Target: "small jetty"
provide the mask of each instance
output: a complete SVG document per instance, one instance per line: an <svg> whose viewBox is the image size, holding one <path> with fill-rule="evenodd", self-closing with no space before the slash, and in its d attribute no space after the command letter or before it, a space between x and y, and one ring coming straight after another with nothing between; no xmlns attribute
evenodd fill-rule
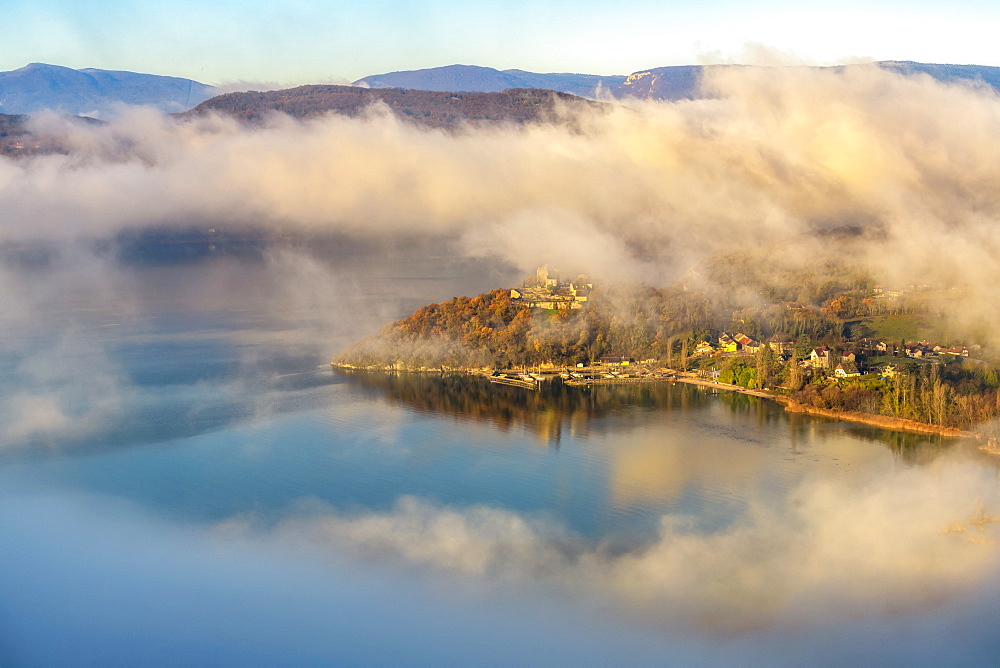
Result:
<svg viewBox="0 0 1000 668"><path fill-rule="evenodd" d="M487 376L489 382L514 386L534 390L540 389L543 383L559 377L566 386L582 387L594 385L610 385L643 384L676 380L676 375L665 370L652 371L644 369L636 373L629 373L617 370L611 370L603 366L572 369L564 368L561 372L551 369L532 373L527 370L496 370Z"/></svg>
<svg viewBox="0 0 1000 668"><path fill-rule="evenodd" d="M649 375L645 376L610 377L588 378L572 378L564 380L564 384L572 386L607 385L614 385L644 383L662 382L675 379L674 376L666 375Z"/></svg>
<svg viewBox="0 0 1000 668"><path fill-rule="evenodd" d="M540 381L534 377L528 374L521 374L515 375L495 373L487 378L492 383L515 386L531 390L538 390L540 386Z"/></svg>

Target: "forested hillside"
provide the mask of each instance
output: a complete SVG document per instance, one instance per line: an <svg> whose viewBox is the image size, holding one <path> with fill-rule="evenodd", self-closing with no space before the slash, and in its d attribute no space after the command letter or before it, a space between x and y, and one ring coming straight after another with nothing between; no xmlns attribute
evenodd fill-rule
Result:
<svg viewBox="0 0 1000 668"><path fill-rule="evenodd" d="M525 306L505 289L426 306L336 355L335 364L366 368L414 370L592 365L606 355L650 361L648 365L701 373L724 383L780 392L807 406L823 409L869 412L946 427L968 428L996 416L1000 407L1000 380L995 362L976 344L974 359L965 346L905 341L876 333L933 318L923 294L886 298L861 274L843 281L827 281L818 274L816 285L807 281L774 296L779 299L812 295L821 303L784 301L748 306L726 291L706 293L676 285L666 288L607 286L595 288L581 308L550 310ZM728 257L731 279L740 280L739 263Z"/></svg>
<svg viewBox="0 0 1000 668"><path fill-rule="evenodd" d="M11 154L23 149L24 141L30 136L26 126L27 116L21 115L0 114L0 152L7 154Z"/></svg>
<svg viewBox="0 0 1000 668"><path fill-rule="evenodd" d="M247 122L259 122L276 111L298 118L307 118L332 112L349 116L359 115L376 102L383 102L399 117L432 127L449 128L464 122L479 123L513 122L518 123L542 120L552 117L558 103L598 104L567 94L535 89L513 89L498 93L459 93L411 90L395 88L377 89L331 85L311 85L285 90L259 92L255 91L225 94L204 102L180 117L197 116L212 112L230 115Z"/></svg>

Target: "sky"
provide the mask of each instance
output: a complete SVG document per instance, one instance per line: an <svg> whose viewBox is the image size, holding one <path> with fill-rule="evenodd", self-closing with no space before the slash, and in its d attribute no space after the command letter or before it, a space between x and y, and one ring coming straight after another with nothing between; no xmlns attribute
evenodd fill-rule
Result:
<svg viewBox="0 0 1000 668"><path fill-rule="evenodd" d="M0 54L0 71L16 69L32 62L181 76L216 85L255 81L286 84L350 82L368 75L460 63L539 72L579 72L597 74L621 74L668 65L728 62L757 63L775 61L824 65L873 59L989 65L1000 65L992 31L1000 22L1000 4L974 0L940 3L926 0L828 3L811 0L796 2L769 0L752 3L724 0L669 2L644 0L614 5L603 0L511 0L468 3L451 0L374 0L362 3L315 0L292 0L278 3L259 0L165 0L159 3L131 0L12 0L4 3L5 35Z"/></svg>

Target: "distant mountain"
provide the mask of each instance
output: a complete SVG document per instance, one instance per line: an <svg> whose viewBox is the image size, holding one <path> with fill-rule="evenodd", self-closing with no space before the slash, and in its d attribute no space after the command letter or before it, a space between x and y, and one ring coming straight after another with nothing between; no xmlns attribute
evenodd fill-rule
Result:
<svg viewBox="0 0 1000 668"><path fill-rule="evenodd" d="M637 71L627 76L605 76L582 74L543 74L514 70L501 71L492 68L463 65L454 65L444 67L379 74L360 79L354 84L374 88L392 87L436 91L465 91L500 92L509 88L542 88L561 91L584 97L594 97L598 86L615 98L635 98L657 100L671 100L692 99L703 97L698 85L706 68L747 67L738 65L695 65L662 67ZM980 81L1000 91L1000 67L969 65L928 64L905 61L883 61L876 64L881 68L909 76L925 74L943 82ZM838 71L857 65L832 67Z"/></svg>
<svg viewBox="0 0 1000 668"><path fill-rule="evenodd" d="M1000 67L991 66L967 65L930 64L907 61L882 61L877 64L884 69L897 72L904 75L926 74L936 79L947 83L965 81L971 82L982 81L1000 92Z"/></svg>
<svg viewBox="0 0 1000 668"><path fill-rule="evenodd" d="M700 97L699 85L704 66L670 66L632 73L622 83L608 91L616 98L636 98L658 100L671 100L692 99Z"/></svg>
<svg viewBox="0 0 1000 668"><path fill-rule="evenodd" d="M626 80L625 76L608 76L566 73L535 73L514 69L501 71L493 68L467 65L453 65L419 70L394 72L366 77L355 82L354 85L375 88L399 88L446 92L450 91L471 92L499 92L513 88L534 88L552 90L580 96L593 98L598 87L605 89L618 86Z"/></svg>
<svg viewBox="0 0 1000 668"><path fill-rule="evenodd" d="M48 109L72 115L102 115L117 103L153 106L165 112L181 112L219 93L214 87L187 79L129 72L92 69L75 70L67 67L33 63L19 69L0 73L0 114L26 114Z"/></svg>
<svg viewBox="0 0 1000 668"><path fill-rule="evenodd" d="M332 111L354 115L376 98L385 100L399 113L436 127L451 126L461 120L484 121L511 120L519 122L536 118L543 109L551 107L551 94L533 95L528 90L547 90L585 98L599 97L598 90L618 99L682 100L704 97L699 84L707 68L750 67L741 65L671 66L638 71L624 77L568 73L537 73L464 65L451 66L374 75L358 80L355 86L304 86L293 90L292 99L281 101L275 95L289 95L289 91L233 94L245 97L222 96L218 109L248 119L275 109L299 116ZM47 108L69 115L105 116L116 104L149 105L171 114L188 110L218 95L218 89L189 79L120 71L72 68L35 63L16 70L0 73L0 114L30 114ZM1000 92L1000 67L917 63L908 61L881 61L876 66L907 76L927 75L944 82L979 82ZM509 97L477 98L472 94L496 94L513 90L520 91L513 96L531 103L520 109ZM417 91L454 95L416 97L411 93ZM395 91L373 98L367 91ZM861 66L849 65L827 69L841 70Z"/></svg>
<svg viewBox="0 0 1000 668"><path fill-rule="evenodd" d="M310 85L284 90L261 92L254 91L224 94L206 101L179 116L183 118L214 112L230 115L251 123L258 122L273 112L282 112L297 118L306 118L331 112L351 116L359 115L374 102L382 101L399 117L430 127L449 128L464 122L479 123L513 122L518 123L542 120L553 114L557 101L594 105L599 104L572 95L539 89L510 89L503 92L442 92L394 88L370 89L352 86L326 85Z"/></svg>
<svg viewBox="0 0 1000 668"><path fill-rule="evenodd" d="M695 99L703 96L699 88L701 77L706 70L716 68L751 67L742 65L711 65L707 66L674 66L657 68L633 73L619 87L608 90L617 98L628 97L657 100ZM927 64L908 61L881 61L874 64L883 69L906 76L927 75L945 83L968 82L981 82L1000 92L1000 67L972 65ZM808 68L839 71L863 65L849 65L826 68Z"/></svg>

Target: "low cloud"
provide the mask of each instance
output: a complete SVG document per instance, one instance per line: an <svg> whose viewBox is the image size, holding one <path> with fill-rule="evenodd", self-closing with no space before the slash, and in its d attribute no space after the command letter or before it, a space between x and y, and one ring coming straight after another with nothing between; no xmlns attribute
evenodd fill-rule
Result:
<svg viewBox="0 0 1000 668"><path fill-rule="evenodd" d="M378 105L360 119L332 115L301 122L277 114L255 129L216 115L180 122L149 109L125 108L107 125L87 125L54 115L40 115L31 122L37 133L57 138L65 153L0 160L0 246L17 254L41 239L58 245L59 255L46 274L0 266L0 291L5 307L0 319L26 340L45 328L46 304L87 289L125 316L138 304L136 288L110 252L82 249L124 231L252 228L280 238L306 239L294 250L270 250L262 260L276 279L261 287L259 303L279 313L297 309L307 323L298 340L329 341L323 356L417 306L425 295L401 272L375 277L371 267L393 266L397 257L384 248L423 248L429 257L468 258L479 266L481 292L545 264L571 274L584 271L601 283L621 279L663 284L681 277L701 289L712 289L700 261L717 254L752 249L761 274L792 275L824 266L862 267L884 284L956 288L956 298L940 306L954 336L989 344L998 342L992 306L1000 297L1000 190L994 157L1000 150L1000 98L983 84L946 85L924 76L903 77L871 65L838 70L785 67L713 67L703 83L708 100L563 108L553 122L439 131L403 122ZM25 418L7 427L22 435L72 420L63 395L26 386L13 410ZM234 266L219 262L221 269L189 289L189 299L208 298L226 284L230 296L248 286L224 277ZM308 247L316 238L345 250L332 262ZM461 275L438 299L467 293L473 283ZM387 289L375 299L363 294L382 278ZM373 253L370 267L354 256Z"/></svg>
<svg viewBox="0 0 1000 668"><path fill-rule="evenodd" d="M1 239L10 242L39 237L64 240L106 235L129 227L184 225L235 226L251 224L277 231L343 235L352 239L441 238L473 257L489 253L525 271L551 256L607 278L673 277L712 253L767 246L786 256L847 259L868 268L882 282L955 284L971 290L975 304L996 298L999 200L994 158L1000 139L1000 99L984 85L945 85L923 76L903 77L871 65L838 70L785 67L712 68L703 83L712 99L565 109L558 122L441 132L407 124L377 106L364 118L330 116L299 122L279 115L255 130L218 116L178 122L144 109L127 109L109 125L88 128L54 117L38 119L37 130L60 137L70 153L0 163Z"/></svg>
<svg viewBox="0 0 1000 668"><path fill-rule="evenodd" d="M373 559L449 574L476 587L554 589L568 596L579 596L604 609L656 624L737 634L752 629L818 628L861 618L879 619L930 614L970 596L985 582L996 582L999 570L996 527L974 521L983 508L996 508L1000 498L994 475L977 464L952 456L924 468L899 468L888 474L873 472L858 479L812 478L790 492L787 504L755 503L728 527L714 531L701 530L682 515L665 516L653 541L629 548L587 542L550 520L527 518L512 511L484 506L453 508L410 497L400 499L393 510L383 513L343 514L317 508L267 529L247 517L226 529L249 535L263 534L292 544L354 555L369 564Z"/></svg>
<svg viewBox="0 0 1000 668"><path fill-rule="evenodd" d="M112 361L97 333L121 326L135 313L134 293L125 288L126 278L112 263L71 245L61 249L53 266L43 270L16 270L0 267L0 297L5 305L0 320L6 335L0 341L8 390L0 399L0 450L24 447L29 444L51 446L67 439L75 439L98 433L109 424L120 421L129 384L119 366Z"/></svg>
<svg viewBox="0 0 1000 668"><path fill-rule="evenodd" d="M30 350L19 351L22 356L9 381L11 389L0 401L0 413L5 417L0 423L0 449L22 447L29 444L53 446L68 439L76 439L100 432L110 424L121 421L125 410L123 393L129 384L98 343L72 327L51 343L35 341Z"/></svg>
<svg viewBox="0 0 1000 668"><path fill-rule="evenodd" d="M246 80L235 80L231 81L225 81L215 86L217 94L254 91L262 92L267 91L288 89L296 86L296 84L278 81ZM332 77L310 82L310 85L334 85L349 86L353 85L350 81L341 77ZM361 86L368 88L367 83Z"/></svg>

